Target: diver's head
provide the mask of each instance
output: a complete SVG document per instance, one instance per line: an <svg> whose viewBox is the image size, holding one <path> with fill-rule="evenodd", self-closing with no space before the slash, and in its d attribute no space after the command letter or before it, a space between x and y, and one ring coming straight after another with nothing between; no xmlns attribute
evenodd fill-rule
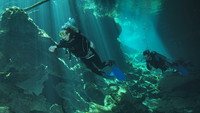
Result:
<svg viewBox="0 0 200 113"><path fill-rule="evenodd" d="M68 32L64 29L62 29L59 34L60 37L64 40L69 41L70 37L70 33Z"/></svg>
<svg viewBox="0 0 200 113"><path fill-rule="evenodd" d="M73 36L77 33L79 33L78 29L74 27L70 26L69 26L65 28L62 28L59 34L59 35L61 38L65 38L66 40L67 36L70 36L67 38L69 38ZM68 40L69 40L70 39L68 39Z"/></svg>
<svg viewBox="0 0 200 113"><path fill-rule="evenodd" d="M150 51L149 50L145 50L143 53L143 55L146 60L149 59L150 59Z"/></svg>
<svg viewBox="0 0 200 113"><path fill-rule="evenodd" d="M71 36L72 37L77 33L79 33L79 31L75 26L75 20L74 19L70 17L66 23L61 27L61 32L60 30L59 36L65 40L68 40L66 41L70 40Z"/></svg>
<svg viewBox="0 0 200 113"><path fill-rule="evenodd" d="M149 50L145 50L143 53L143 56L149 55L150 53L150 51Z"/></svg>

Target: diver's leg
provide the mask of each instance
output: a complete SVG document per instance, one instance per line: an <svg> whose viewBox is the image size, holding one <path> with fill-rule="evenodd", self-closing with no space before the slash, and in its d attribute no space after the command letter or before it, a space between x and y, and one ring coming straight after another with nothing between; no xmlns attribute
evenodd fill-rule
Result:
<svg viewBox="0 0 200 113"><path fill-rule="evenodd" d="M106 63L107 62L102 62L99 56L92 47L90 50L91 50L94 55L94 56L90 58L91 61L100 69L101 69L107 66Z"/></svg>
<svg viewBox="0 0 200 113"><path fill-rule="evenodd" d="M98 75L103 75L103 73L96 68L92 62L91 59L89 59L81 58L81 60L86 66L86 67L90 69L90 70Z"/></svg>
<svg viewBox="0 0 200 113"><path fill-rule="evenodd" d="M160 66L159 66L163 73L167 70L167 69L172 68L172 64L170 62L163 60L160 64Z"/></svg>

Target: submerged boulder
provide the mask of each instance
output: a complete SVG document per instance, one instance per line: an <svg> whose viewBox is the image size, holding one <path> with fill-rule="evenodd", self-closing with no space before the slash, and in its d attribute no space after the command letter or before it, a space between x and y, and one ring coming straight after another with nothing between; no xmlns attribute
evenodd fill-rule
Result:
<svg viewBox="0 0 200 113"><path fill-rule="evenodd" d="M41 96L44 86L44 82L48 80L49 76L53 76L55 75L59 76L59 72L64 73L57 68L64 66L57 58L57 57L48 51L48 47L53 44L55 44L53 40L42 30L36 25L24 10L18 7L10 7L5 10L2 14L0 24L0 82L5 85L1 85L0 88L3 92L0 96L0 98L7 96L5 100L0 100L1 105L5 105L9 107L13 111L16 113L27 113L36 111L39 112L52 112L48 109L52 106L47 102L45 97ZM61 108L60 104L59 107L54 107L54 112L57 108ZM48 63L50 59L53 63ZM53 67L57 65L59 67ZM9 97L8 95L13 95ZM51 64L55 63L55 65Z"/></svg>

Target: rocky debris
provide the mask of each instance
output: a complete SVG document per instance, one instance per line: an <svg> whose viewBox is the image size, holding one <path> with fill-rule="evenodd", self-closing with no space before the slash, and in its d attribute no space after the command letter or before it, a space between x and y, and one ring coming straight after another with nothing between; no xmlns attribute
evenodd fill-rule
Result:
<svg viewBox="0 0 200 113"><path fill-rule="evenodd" d="M160 99L158 102L158 107L156 110L156 111L169 113L173 112L182 113L189 113L189 112L193 113L197 113L199 112L196 112L200 110L198 106L200 106L199 101L199 97L200 89L199 91L200 83L199 84L200 77L198 76L199 75L194 73L187 76L184 76L176 74L171 74L170 76L166 76L162 79L159 82L159 87L160 91L159 94L161 98Z"/></svg>
<svg viewBox="0 0 200 113"><path fill-rule="evenodd" d="M51 55L51 53L47 51L49 46L54 43L48 35L42 30L30 19L28 15L24 10L17 7L12 7L6 9L2 14L0 24L1 28L0 43L0 79L1 83L0 87L1 93L0 97L5 99L1 99L0 106L8 106L12 112L19 113L27 113L36 111L39 112L52 112L48 109L51 107L51 103L47 102L45 97L41 95L44 87L44 83L49 77L51 72L57 73L59 71L55 71L53 66L49 65L46 59L50 57L54 63L64 67L62 63L56 58L56 56ZM63 113L61 111L59 107L54 107L54 111L59 110L60 112L56 113ZM55 113L57 112L53 112L51 113ZM53 74L50 75L53 76Z"/></svg>
<svg viewBox="0 0 200 113"><path fill-rule="evenodd" d="M0 109L0 113L10 113L10 108L6 106L1 106Z"/></svg>

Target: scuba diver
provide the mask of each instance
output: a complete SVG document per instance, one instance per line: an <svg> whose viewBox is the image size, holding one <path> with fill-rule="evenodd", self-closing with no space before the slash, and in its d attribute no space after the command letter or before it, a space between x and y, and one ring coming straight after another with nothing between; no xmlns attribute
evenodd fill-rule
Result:
<svg viewBox="0 0 200 113"><path fill-rule="evenodd" d="M152 70L153 68L157 69L161 69L163 73L165 71L172 66L172 63L168 62L166 57L154 51L150 52L150 50L145 50L143 53L143 55L146 61L146 66L148 70Z"/></svg>
<svg viewBox="0 0 200 113"><path fill-rule="evenodd" d="M154 51L150 52L150 50L145 50L143 53L143 55L146 60L146 66L148 70L152 70L153 68L157 69L161 69L163 74L167 69L171 68L174 72L178 72L183 75L188 75L189 73L189 71L185 68L189 65L182 60L178 60L174 62L172 62L168 61L166 57Z"/></svg>
<svg viewBox="0 0 200 113"><path fill-rule="evenodd" d="M62 27L60 32L59 35L62 39L60 40L59 44L55 45L49 47L49 51L52 52L53 52L58 48L64 48L68 51L69 55L69 59L71 59L71 53L82 61L86 66L88 68L93 72L97 74L98 75L102 76L106 73L100 70L107 66L112 66L114 62L111 60L110 60L106 62L102 62L99 56L95 51L94 48L94 44L90 41L83 35L80 32L77 28L72 25L74 23L74 19L70 18L69 17L69 21L63 26Z"/></svg>

